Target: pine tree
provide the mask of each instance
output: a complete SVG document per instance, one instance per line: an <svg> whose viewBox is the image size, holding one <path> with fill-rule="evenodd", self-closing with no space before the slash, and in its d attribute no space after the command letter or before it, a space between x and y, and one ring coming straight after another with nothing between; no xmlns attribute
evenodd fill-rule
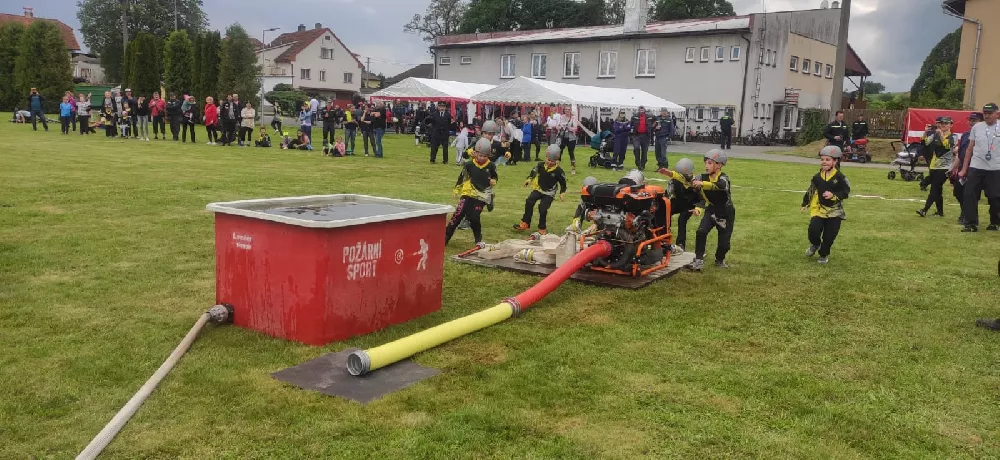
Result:
<svg viewBox="0 0 1000 460"><path fill-rule="evenodd" d="M23 25L18 22L11 22L0 26L0 110L8 111L25 104L22 102L23 96L15 87L14 81L15 63L20 39L24 31Z"/></svg>
<svg viewBox="0 0 1000 460"><path fill-rule="evenodd" d="M194 79L195 93L200 101L204 100L208 95L218 99L217 89L219 66L219 48L221 39L219 32L215 31L200 33L195 42L197 42L194 71Z"/></svg>
<svg viewBox="0 0 1000 460"><path fill-rule="evenodd" d="M192 91L192 72L194 64L194 52L193 45L186 31L180 30L170 34L164 47L164 80L167 91L179 94Z"/></svg>
<svg viewBox="0 0 1000 460"><path fill-rule="evenodd" d="M126 71L129 76L128 85L133 89L133 93L137 96L141 95L151 99L152 92L157 92L160 88L162 56L159 52L159 40L151 34L141 33L128 45L134 49L126 56L130 64Z"/></svg>
<svg viewBox="0 0 1000 460"><path fill-rule="evenodd" d="M218 90L224 94L239 94L244 101L252 101L257 99L261 88L258 77L260 71L253 43L247 33L241 26L235 24L226 29L226 37L221 44L220 60L218 78Z"/></svg>
<svg viewBox="0 0 1000 460"><path fill-rule="evenodd" d="M126 46L123 65L122 68L122 77L121 84L123 89L132 87L134 84L134 73L136 44L136 40L131 40Z"/></svg>
<svg viewBox="0 0 1000 460"><path fill-rule="evenodd" d="M203 89L203 83L201 70L202 66L203 37L202 33L193 34L192 41L192 45L194 52L193 56L192 77L192 95L194 95L197 101L204 101L206 95Z"/></svg>
<svg viewBox="0 0 1000 460"><path fill-rule="evenodd" d="M73 89L72 71L69 53L59 28L49 21L35 21L24 31L19 40L14 69L14 89L18 97L25 100L31 88L35 86L46 101L45 111L50 112L57 110L65 91Z"/></svg>

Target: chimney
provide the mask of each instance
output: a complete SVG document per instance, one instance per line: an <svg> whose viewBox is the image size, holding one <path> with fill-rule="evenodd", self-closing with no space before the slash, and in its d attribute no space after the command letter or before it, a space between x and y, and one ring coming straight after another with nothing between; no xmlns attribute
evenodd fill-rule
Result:
<svg viewBox="0 0 1000 460"><path fill-rule="evenodd" d="M831 5L831 8L834 9L839 9L840 7L840 2L838 1L833 1Z"/></svg>
<svg viewBox="0 0 1000 460"><path fill-rule="evenodd" d="M625 13L623 33L628 34L645 33L646 25L648 10L648 0L625 0Z"/></svg>
<svg viewBox="0 0 1000 460"><path fill-rule="evenodd" d="M297 29L297 32L302 32L306 31L306 27L304 24L300 24Z"/></svg>
<svg viewBox="0 0 1000 460"><path fill-rule="evenodd" d="M322 29L322 24L318 22L316 24L315 22L315 27L313 28L317 29L315 30Z"/></svg>
<svg viewBox="0 0 1000 460"><path fill-rule="evenodd" d="M25 7L23 8L24 12L24 16L27 18L33 18L34 16L32 7Z"/></svg>

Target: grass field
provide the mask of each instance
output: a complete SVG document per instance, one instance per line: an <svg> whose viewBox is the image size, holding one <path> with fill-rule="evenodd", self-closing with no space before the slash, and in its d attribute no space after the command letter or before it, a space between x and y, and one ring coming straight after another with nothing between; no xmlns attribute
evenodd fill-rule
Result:
<svg viewBox="0 0 1000 460"><path fill-rule="evenodd" d="M896 159L897 152L901 151L901 145L898 140L882 139L870 139L868 146L868 151L871 156L871 163L890 164ZM789 150L779 150L767 153L790 155L809 158L816 158L819 150L826 145L826 140L821 140L806 145L793 148ZM896 142L896 149L893 148L893 142Z"/></svg>
<svg viewBox="0 0 1000 460"><path fill-rule="evenodd" d="M807 217L799 212L801 193L816 166L734 160L729 167L738 215L728 269L685 272L640 291L621 291L568 283L523 316L416 356L416 362L443 370L442 374L365 406L283 385L267 374L343 348L374 346L487 307L536 283L539 278L446 263L443 308L434 314L372 334L317 349L232 327L209 328L104 454L107 459L524 458L995 458L1000 456L998 334L973 327L975 317L1000 315L996 268L1000 234L959 234L956 206L948 205L946 219L917 218L918 203L855 196L846 203L848 216L827 267L804 257ZM0 459L71 458L79 452L164 360L202 311L214 303L213 221L204 204L227 200L350 192L451 204L456 166L428 165L426 151L413 146L411 137L386 137L386 158L322 158L319 153L152 142L119 142L30 131L30 126L0 124L0 421ZM496 211L484 215L485 236L490 241L513 237L526 192L519 187L530 166L502 167ZM883 170L846 168L855 193L892 199L923 198L915 183L886 180ZM575 200L553 205L550 229L570 220ZM460 231L447 249L453 254L472 246L471 232ZM584 166L570 181L573 191L590 171ZM600 179L618 179L610 171L599 171Z"/></svg>

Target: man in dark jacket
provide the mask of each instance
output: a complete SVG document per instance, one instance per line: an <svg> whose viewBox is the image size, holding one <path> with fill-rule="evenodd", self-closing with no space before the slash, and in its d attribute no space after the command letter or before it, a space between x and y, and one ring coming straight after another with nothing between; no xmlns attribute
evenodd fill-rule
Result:
<svg viewBox="0 0 1000 460"><path fill-rule="evenodd" d="M644 170L647 159L650 135L653 130L653 118L648 116L644 107L640 106L636 115L631 118L633 146L636 166L640 171Z"/></svg>
<svg viewBox="0 0 1000 460"><path fill-rule="evenodd" d="M673 134L673 122L667 108L664 107L660 109L660 116L656 118L654 125L655 139L655 153L658 169L668 168L669 164L667 156L667 150L670 139Z"/></svg>
<svg viewBox="0 0 1000 460"><path fill-rule="evenodd" d="M329 100L325 106L320 110L320 114L323 124L323 148L324 154L329 152L336 140L335 135L337 119L337 110L333 103L333 100Z"/></svg>
<svg viewBox="0 0 1000 460"><path fill-rule="evenodd" d="M731 150L732 138L732 130L734 123L733 117L728 110L720 119L721 141L720 149Z"/></svg>
<svg viewBox="0 0 1000 460"><path fill-rule="evenodd" d="M219 115L223 124L223 133L222 140L218 143L221 145L230 145L236 140L236 132L237 122L241 109L233 100L233 95L227 95L226 100L219 108Z"/></svg>
<svg viewBox="0 0 1000 460"><path fill-rule="evenodd" d="M854 140L867 138L869 130L868 124L864 119L864 115L859 115L856 120L852 125L852 137Z"/></svg>
<svg viewBox="0 0 1000 460"><path fill-rule="evenodd" d="M40 116L44 130L48 132L48 128L44 113L44 97L39 94L36 88L32 87L28 99L28 109L31 114L31 119L33 130L37 132L37 121Z"/></svg>
<svg viewBox="0 0 1000 460"><path fill-rule="evenodd" d="M431 149L430 163L435 163L439 146L443 148L443 160L442 164L448 164L448 149L450 132L453 121L450 113L447 109L447 105L443 102L439 102L437 111L430 114L430 122L429 137Z"/></svg>
<svg viewBox="0 0 1000 460"><path fill-rule="evenodd" d="M128 135L133 138L138 138L137 127L137 114L138 106L137 101L133 95L131 89L127 88L123 97L122 98L122 106L128 109Z"/></svg>
<svg viewBox="0 0 1000 460"><path fill-rule="evenodd" d="M170 94L165 109L171 132L173 141L179 141L180 125L182 118L182 102L178 99L176 94Z"/></svg>
<svg viewBox="0 0 1000 460"><path fill-rule="evenodd" d="M844 121L844 117L845 115L843 111L836 111L836 119L827 125L824 131L824 136L827 140L827 145L832 145L844 149L849 137L848 125Z"/></svg>

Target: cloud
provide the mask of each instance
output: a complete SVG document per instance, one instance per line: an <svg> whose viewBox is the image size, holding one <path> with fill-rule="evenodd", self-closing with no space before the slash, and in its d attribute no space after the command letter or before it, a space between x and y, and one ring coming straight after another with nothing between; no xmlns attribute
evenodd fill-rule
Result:
<svg viewBox="0 0 1000 460"><path fill-rule="evenodd" d="M873 73L872 80L883 83L889 91L908 91L916 77L924 59L936 43L947 34L961 26L960 20L941 14L941 0L853 0L849 37L850 44ZM780 11L814 9L819 7L821 0L767 0L767 11ZM761 11L761 0L731 0L738 15Z"/></svg>

